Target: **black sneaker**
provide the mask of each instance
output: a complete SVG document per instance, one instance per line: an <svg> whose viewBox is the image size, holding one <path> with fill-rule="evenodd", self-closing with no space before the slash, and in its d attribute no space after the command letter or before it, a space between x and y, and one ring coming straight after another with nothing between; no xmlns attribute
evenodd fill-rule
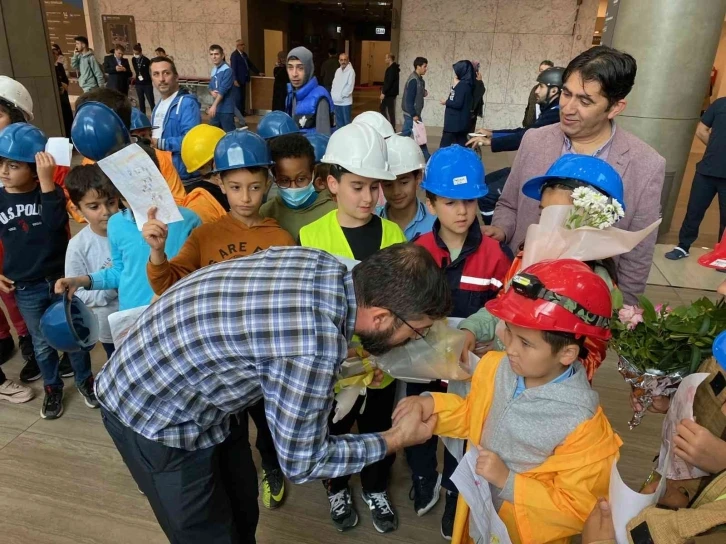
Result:
<svg viewBox="0 0 726 544"><path fill-rule="evenodd" d="M19 376L21 381L28 383L38 380L42 375L34 355L26 360L26 363L21 371Z"/></svg>
<svg viewBox="0 0 726 544"><path fill-rule="evenodd" d="M346 488L336 493L329 491L327 492L330 505L330 514L333 524L338 531L343 532L356 526L358 522L358 515L353 506L350 488Z"/></svg>
<svg viewBox="0 0 726 544"><path fill-rule="evenodd" d="M91 374L82 384L77 384L76 386L78 390L82 395L85 403L87 407L92 408L99 408L99 403L95 395L94 388L94 378Z"/></svg>
<svg viewBox="0 0 726 544"><path fill-rule="evenodd" d="M19 336L18 342L20 350L24 360L28 360L34 357L34 349L32 341L32 337L29 335L25 335L23 336Z"/></svg>
<svg viewBox="0 0 726 544"><path fill-rule="evenodd" d="M453 530L456 511L456 507L458 498L458 493L453 493L447 490L445 502L445 507L441 523L441 533L444 539L448 540L452 539Z"/></svg>
<svg viewBox="0 0 726 544"><path fill-rule="evenodd" d="M11 335L9 338L0 339L0 365L1 365L8 361L12 356L15 350L15 345L14 340Z"/></svg>
<svg viewBox="0 0 726 544"><path fill-rule="evenodd" d="M45 395L40 414L43 419L57 419L63 414L63 387L57 387L45 386Z"/></svg>
<svg viewBox="0 0 726 544"><path fill-rule="evenodd" d="M438 473L435 479L414 476L412 487L409 494L409 498L414 501L414 508L418 516L422 516L432 509L439 500L440 494L442 475Z"/></svg>
<svg viewBox="0 0 726 544"><path fill-rule="evenodd" d="M72 367L68 353L63 353L60 359L59 364L59 373L62 378L66 378L73 377L75 373Z"/></svg>
<svg viewBox="0 0 726 544"><path fill-rule="evenodd" d="M398 528L398 518L391 505L390 500L386 491L369 493L363 490L361 493L362 497L367 504L371 512L373 524L376 530L380 533L386 533L394 531Z"/></svg>

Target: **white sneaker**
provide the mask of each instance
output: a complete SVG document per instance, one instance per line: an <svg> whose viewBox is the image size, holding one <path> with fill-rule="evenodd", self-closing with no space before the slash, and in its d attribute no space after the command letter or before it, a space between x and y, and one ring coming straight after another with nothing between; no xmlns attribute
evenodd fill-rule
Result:
<svg viewBox="0 0 726 544"><path fill-rule="evenodd" d="M7 380L0 385L0 400L8 400L10 403L19 404L27 402L33 399L35 395L33 390L27 386L21 385L10 380Z"/></svg>

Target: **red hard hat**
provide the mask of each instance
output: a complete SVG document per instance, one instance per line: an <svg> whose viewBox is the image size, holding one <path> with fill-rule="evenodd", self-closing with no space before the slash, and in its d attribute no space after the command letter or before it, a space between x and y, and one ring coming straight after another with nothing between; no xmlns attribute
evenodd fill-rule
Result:
<svg viewBox="0 0 726 544"><path fill-rule="evenodd" d="M539 262L518 273L513 279L510 288L501 296L487 303L486 307L493 315L502 320L524 328L571 333L580 336L584 336L608 340L611 335L609 324L612 313L612 304L610 291L605 281L582 262L570 259Z"/></svg>

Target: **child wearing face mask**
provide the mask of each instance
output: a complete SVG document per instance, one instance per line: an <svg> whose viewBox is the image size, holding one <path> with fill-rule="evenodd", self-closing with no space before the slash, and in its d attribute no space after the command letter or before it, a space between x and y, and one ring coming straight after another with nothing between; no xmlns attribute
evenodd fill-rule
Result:
<svg viewBox="0 0 726 544"><path fill-rule="evenodd" d="M264 204L260 210L260 216L274 219L297 240L301 228L319 219L337 208L329 191L315 184L314 173L316 154L314 147L306 137L298 133L281 135L269 142L271 158L274 164L273 168L277 191L276 197Z"/></svg>

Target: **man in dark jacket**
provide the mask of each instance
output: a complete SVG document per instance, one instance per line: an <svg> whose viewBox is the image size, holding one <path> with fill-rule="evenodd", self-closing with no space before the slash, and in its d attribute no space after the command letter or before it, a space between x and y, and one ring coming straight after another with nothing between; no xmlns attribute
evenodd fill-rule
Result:
<svg viewBox="0 0 726 544"><path fill-rule="evenodd" d="M560 67L554 67L541 72L537 79L538 84L536 92L537 102L540 108L540 115L531 127L525 128L494 130L482 129L478 132L483 136L470 139L466 144L474 147L491 146L492 152L509 151L514 151L518 150L526 131L532 128L537 128L558 123L560 119L559 100L563 84L562 79L564 68Z"/></svg>
<svg viewBox="0 0 726 544"><path fill-rule="evenodd" d="M422 122L422 112L424 105L424 99L428 94L425 88L425 82L423 78L427 71L428 65L428 60L423 57L417 57L414 61L414 70L405 83L402 101L402 108L404 119L402 131L401 135L408 136L412 136L414 122ZM426 160L431 157L426 144L420 146Z"/></svg>
<svg viewBox="0 0 726 544"><path fill-rule="evenodd" d="M234 85L237 90L235 104L236 107L243 116L247 115L246 111L246 85L251 80L250 73L257 75L263 75L251 61L245 51L245 44L244 40L240 39L236 43L236 49L230 56L230 64L235 78Z"/></svg>
<svg viewBox="0 0 726 544"><path fill-rule="evenodd" d="M136 74L135 88L137 93L139 108L142 112L146 113L146 99L148 99L152 112L155 104L152 81L149 70L150 64L150 59L144 55L141 44L137 43L133 48L134 55L132 61L133 67Z"/></svg>
<svg viewBox="0 0 726 544"><path fill-rule="evenodd" d="M380 107L380 113L386 117L394 128L396 127L395 116L395 102L399 92L399 86L400 66L395 61L395 55L388 53L386 59L387 68L385 72L384 80L380 97L381 102Z"/></svg>
<svg viewBox="0 0 726 544"><path fill-rule="evenodd" d="M109 55L104 58L104 72L108 78L107 87L117 90L123 94L128 95L129 88L130 84L131 70L128 60L124 58L125 47L118 45L114 48L113 55Z"/></svg>
<svg viewBox="0 0 726 544"><path fill-rule="evenodd" d="M339 63L337 50L334 47L328 50L329 58L324 61L321 66L320 75L321 85L326 88L328 92L331 92L333 82L336 72L339 67Z"/></svg>
<svg viewBox="0 0 726 544"><path fill-rule="evenodd" d="M467 140L475 79L475 73L472 63L466 59L453 64L455 76L455 83L447 100L441 100L441 104L446 106L442 138L440 144L441 149L454 144L465 145Z"/></svg>
<svg viewBox="0 0 726 544"><path fill-rule="evenodd" d="M537 111L537 101L536 92L538 85L535 85L532 89L530 93L522 125L525 128L530 128L534 123L539 115ZM554 67L554 63L550 60L543 60L540 64L538 73L541 73L549 68Z"/></svg>

